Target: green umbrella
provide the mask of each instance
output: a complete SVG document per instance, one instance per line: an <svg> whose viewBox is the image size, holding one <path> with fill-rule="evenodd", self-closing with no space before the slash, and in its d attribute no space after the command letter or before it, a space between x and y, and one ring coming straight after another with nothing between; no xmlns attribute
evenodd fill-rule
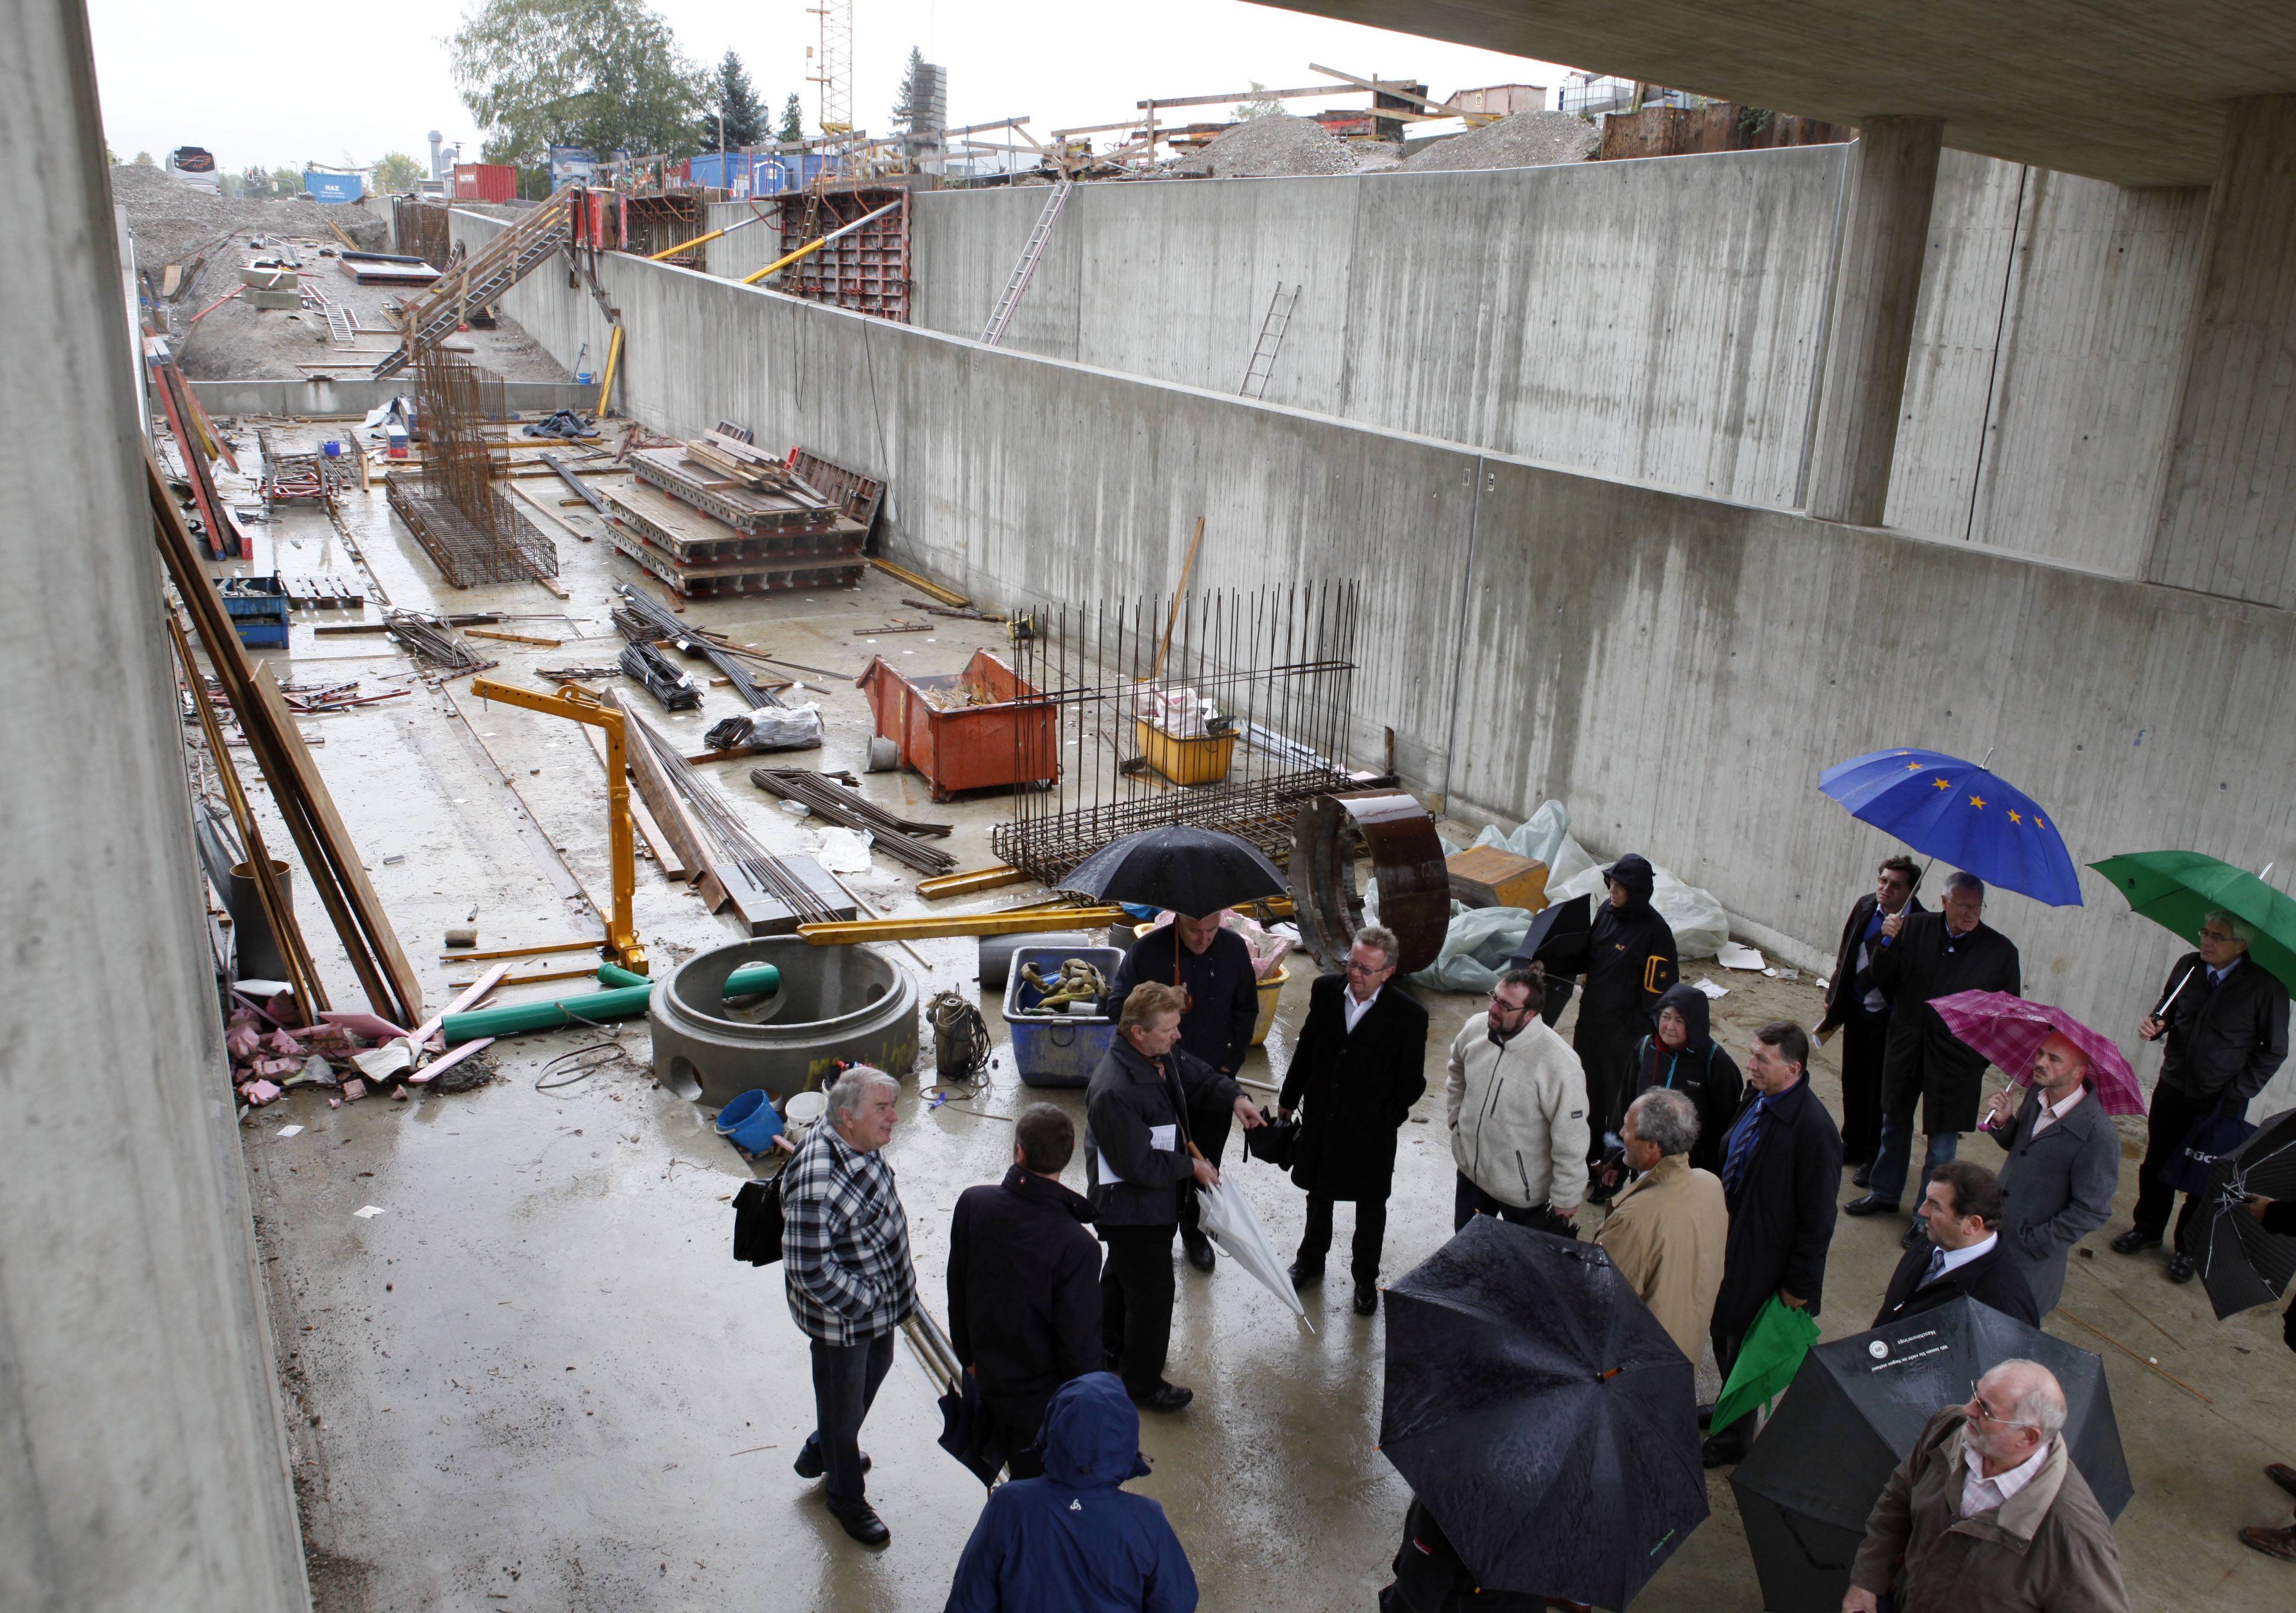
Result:
<svg viewBox="0 0 2296 1613"><path fill-rule="evenodd" d="M2248 954L2268 972L2296 991L2296 902L2244 870L2194 851L2166 850L2119 856L2089 865L2113 883L2136 912L2197 946L2202 920L2210 912L2223 911L2247 922L2256 932Z"/></svg>
<svg viewBox="0 0 2296 1613"><path fill-rule="evenodd" d="M1819 1326L1805 1309L1786 1306L1774 1295L1766 1299L1746 1335L1710 1420L1710 1428L1724 1429L1759 1404L1770 1401L1789 1386L1806 1355L1819 1335Z"/></svg>

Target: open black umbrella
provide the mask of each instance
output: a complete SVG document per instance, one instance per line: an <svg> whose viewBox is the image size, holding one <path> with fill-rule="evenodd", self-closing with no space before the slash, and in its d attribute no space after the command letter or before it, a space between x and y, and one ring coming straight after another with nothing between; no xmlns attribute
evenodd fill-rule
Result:
<svg viewBox="0 0 2296 1613"><path fill-rule="evenodd" d="M1543 965L1548 976L1542 1017L1549 1027L1554 1026L1576 987L1569 978L1583 972L1588 964L1587 950L1591 937L1591 896L1583 895L1548 905L1535 917L1524 938L1508 962L1510 968L1527 967L1535 962Z"/></svg>
<svg viewBox="0 0 2296 1613"><path fill-rule="evenodd" d="M1206 917L1226 907L1283 894L1286 888L1282 872L1256 847L1236 836L1193 827L1173 826L1124 836L1093 854L1060 881L1060 888L1107 902L1128 902L1167 909L1193 917Z"/></svg>
<svg viewBox="0 0 2296 1613"><path fill-rule="evenodd" d="M1434 1515L1466 1567L1484 1589L1562 1598L1621 1609L1709 1512L1695 1422L1694 1370L1601 1249L1478 1215L1451 1240L1388 1289L1382 1451Z"/></svg>
<svg viewBox="0 0 2296 1613"><path fill-rule="evenodd" d="M2064 1433L2070 1456L2108 1516L2117 1518L2133 1494L2100 1358L1975 1301L1962 1298L1939 1308L1813 1348L1732 1479L1769 1613L1838 1613L1873 1505L1931 1414L1970 1399L1974 1380L2005 1359L2037 1361L2055 1374L2066 1396L2069 1413Z"/></svg>
<svg viewBox="0 0 2296 1613"><path fill-rule="evenodd" d="M2270 1233L2241 1206L2250 1194L2273 1199L2296 1198L2296 1109L2272 1117L2241 1145L2218 1158L2210 1168L2202 1204L2205 1220L2197 1230L2201 1273L2218 1319L2282 1299L2296 1270L2296 1238Z"/></svg>

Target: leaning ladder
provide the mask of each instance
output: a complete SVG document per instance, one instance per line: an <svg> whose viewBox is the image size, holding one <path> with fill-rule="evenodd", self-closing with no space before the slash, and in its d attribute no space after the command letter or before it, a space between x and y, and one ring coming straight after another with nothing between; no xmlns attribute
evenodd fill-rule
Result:
<svg viewBox="0 0 2296 1613"><path fill-rule="evenodd" d="M1056 181L1004 288L988 318L980 339L983 344L992 347L999 345L1046 247L1051 232L1075 182L1063 178Z"/></svg>
<svg viewBox="0 0 2296 1613"><path fill-rule="evenodd" d="M1278 280L1238 394L1251 399L1262 398L1302 284L1294 284L1287 293L1283 283Z"/></svg>

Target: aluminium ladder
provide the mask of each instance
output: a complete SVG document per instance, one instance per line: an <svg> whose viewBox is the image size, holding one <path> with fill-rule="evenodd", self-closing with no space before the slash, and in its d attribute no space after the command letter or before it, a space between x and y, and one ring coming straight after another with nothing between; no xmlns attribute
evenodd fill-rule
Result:
<svg viewBox="0 0 2296 1613"><path fill-rule="evenodd" d="M1253 399L1262 398L1290 320L1304 284L1295 283L1288 292L1279 279L1267 309L1238 396Z"/></svg>
<svg viewBox="0 0 2296 1613"><path fill-rule="evenodd" d="M999 345L1046 247L1051 233L1075 183L1064 176L1056 181L1004 288L988 318L980 339L984 345L994 347Z"/></svg>

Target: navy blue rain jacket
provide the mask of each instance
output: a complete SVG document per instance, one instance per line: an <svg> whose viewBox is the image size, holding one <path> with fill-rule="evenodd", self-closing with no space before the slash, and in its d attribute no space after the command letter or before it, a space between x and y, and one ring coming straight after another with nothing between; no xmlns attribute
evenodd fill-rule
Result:
<svg viewBox="0 0 2296 1613"><path fill-rule="evenodd" d="M1139 1416L1115 1374L1096 1371L1062 1386L1046 1414L1042 1436L1045 1477L1006 1483L992 1494L959 1562L947 1613L1010 1613L1057 1609L1065 1613L1192 1613L1199 1599L1192 1568L1159 1502L1122 1491L1121 1484L1149 1471L1138 1451Z"/></svg>

